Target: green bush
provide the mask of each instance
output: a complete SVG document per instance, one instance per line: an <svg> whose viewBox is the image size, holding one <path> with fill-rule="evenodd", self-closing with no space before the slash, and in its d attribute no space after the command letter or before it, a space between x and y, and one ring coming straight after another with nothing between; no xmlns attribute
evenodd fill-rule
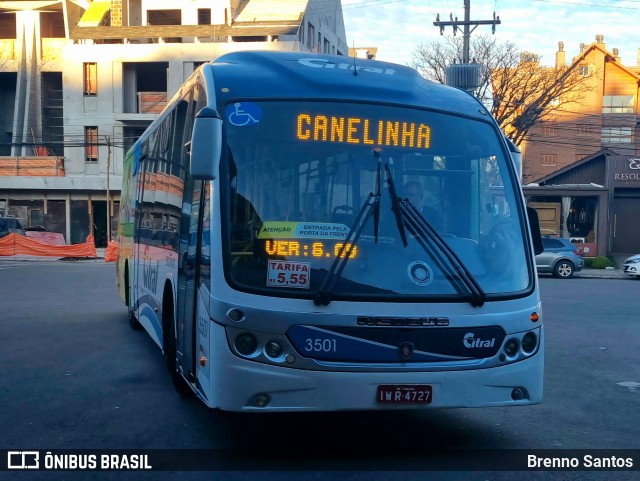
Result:
<svg viewBox="0 0 640 481"><path fill-rule="evenodd" d="M594 258L593 258L591 267L597 269L604 269L613 265L611 261L608 257L602 256L598 256Z"/></svg>
<svg viewBox="0 0 640 481"><path fill-rule="evenodd" d="M592 267L594 258L584 258L584 267L586 268L590 268Z"/></svg>

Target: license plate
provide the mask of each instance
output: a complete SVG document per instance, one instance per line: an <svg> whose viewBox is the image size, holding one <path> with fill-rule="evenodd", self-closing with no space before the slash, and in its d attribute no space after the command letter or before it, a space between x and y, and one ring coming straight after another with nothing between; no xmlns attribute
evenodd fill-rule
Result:
<svg viewBox="0 0 640 481"><path fill-rule="evenodd" d="M430 404L432 400L432 385L379 385L377 391L377 402L385 404Z"/></svg>

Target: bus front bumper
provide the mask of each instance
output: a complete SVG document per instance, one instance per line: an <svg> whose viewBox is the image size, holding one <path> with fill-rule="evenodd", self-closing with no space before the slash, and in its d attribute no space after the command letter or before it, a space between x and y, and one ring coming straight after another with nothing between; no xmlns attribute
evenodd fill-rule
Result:
<svg viewBox="0 0 640 481"><path fill-rule="evenodd" d="M212 364L213 368L208 403L210 407L231 411L271 412L288 411L382 410L512 406L541 403L543 391L543 370L544 336L542 335L538 352L530 358L521 361L492 368L450 371L416 372L345 372L304 370L260 363L240 358L232 354L222 336L218 337L218 342L212 342L212 351L218 354ZM378 387L382 385L406 385L431 386L430 403L378 403ZM514 399L514 388L525 394L521 399Z"/></svg>

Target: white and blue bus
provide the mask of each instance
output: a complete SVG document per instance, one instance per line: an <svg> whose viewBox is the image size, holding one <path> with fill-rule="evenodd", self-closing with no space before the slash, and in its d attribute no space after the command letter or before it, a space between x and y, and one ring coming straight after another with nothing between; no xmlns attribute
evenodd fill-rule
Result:
<svg viewBox="0 0 640 481"><path fill-rule="evenodd" d="M118 286L133 328L143 327L162 349L177 391L194 394L211 407L235 412L314 411L527 405L541 402L543 390L543 328L534 254L541 244L537 216L526 208L520 187L517 154L484 106L466 92L425 81L413 69L393 64L306 53L242 52L228 54L198 68L126 155L119 229Z"/></svg>

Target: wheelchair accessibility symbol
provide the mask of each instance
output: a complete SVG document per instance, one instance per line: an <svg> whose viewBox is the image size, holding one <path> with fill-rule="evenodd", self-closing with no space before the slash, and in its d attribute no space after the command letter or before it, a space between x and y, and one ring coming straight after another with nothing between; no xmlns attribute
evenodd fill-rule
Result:
<svg viewBox="0 0 640 481"><path fill-rule="evenodd" d="M262 115L262 109L257 105L250 102L238 102L230 105L226 108L226 118L228 122L237 127L253 126L260 122Z"/></svg>

